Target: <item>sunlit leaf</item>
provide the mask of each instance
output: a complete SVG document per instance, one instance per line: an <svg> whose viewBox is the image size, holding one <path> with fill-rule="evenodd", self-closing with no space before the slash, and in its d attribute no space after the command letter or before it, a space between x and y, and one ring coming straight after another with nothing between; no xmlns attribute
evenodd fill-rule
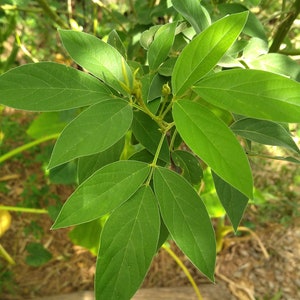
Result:
<svg viewBox="0 0 300 300"><path fill-rule="evenodd" d="M207 164L221 177L226 181L235 187L250 198L252 198L253 181L248 160L242 148L234 135L224 122L219 119L210 111L205 107L198 103L187 100L179 100L174 103L173 114L177 130L187 145Z"/></svg>
<svg viewBox="0 0 300 300"><path fill-rule="evenodd" d="M193 89L197 92L197 94L212 104L234 113L259 119L271 120L281 122L300 122L300 102L299 98L300 92L300 84L288 78L275 74L258 70L249 70L251 69L241 70L237 69L216 73L202 80L195 85Z"/></svg>
<svg viewBox="0 0 300 300"><path fill-rule="evenodd" d="M101 102L90 107L84 111L76 118L68 124L59 137L53 150L49 165L49 169L76 158L97 153L107 149L113 145L123 137L131 125L133 116L131 107L129 105L126 101L119 99L112 99L109 101Z"/></svg>
<svg viewBox="0 0 300 300"><path fill-rule="evenodd" d="M128 94L128 89L131 90L133 86L133 78L131 70L121 54L115 48L92 35L81 32L69 30L61 30L60 28L59 32L63 45L66 49L73 60L89 72L102 80L116 90L123 94ZM127 86L127 90L124 86Z"/></svg>
<svg viewBox="0 0 300 300"><path fill-rule="evenodd" d="M191 43L186 46L178 58L175 65L172 76L172 86L174 95L180 96L196 82L200 80L204 76L214 67L234 42L241 32L247 19L248 13L246 12L228 16L218 21L209 27L196 37Z"/></svg>

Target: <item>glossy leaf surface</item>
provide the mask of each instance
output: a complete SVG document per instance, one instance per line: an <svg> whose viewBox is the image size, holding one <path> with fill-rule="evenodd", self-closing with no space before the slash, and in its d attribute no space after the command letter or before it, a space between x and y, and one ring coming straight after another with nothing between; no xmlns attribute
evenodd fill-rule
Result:
<svg viewBox="0 0 300 300"><path fill-rule="evenodd" d="M50 62L41 62L43 63L28 64L15 68L0 76L0 86L1 94L0 103L18 109L36 111L55 111L64 110L91 105L111 98L111 93L108 88L103 85L99 80L85 73L64 65Z"/></svg>
<svg viewBox="0 0 300 300"><path fill-rule="evenodd" d="M125 203L114 211L106 222L101 235L100 247L97 262L95 283L96 299L131 299L141 284L147 272L153 257L156 252L160 229L160 217L157 202L153 193L150 187L143 186Z"/></svg>
<svg viewBox="0 0 300 300"><path fill-rule="evenodd" d="M288 78L272 73L256 70L240 70L236 69L217 73L197 83L193 89L197 92L197 94L212 104L234 113L259 119L271 120L281 122L300 122L300 84Z"/></svg>
<svg viewBox="0 0 300 300"><path fill-rule="evenodd" d="M150 170L149 166L145 163L134 161L119 161L105 166L96 172L79 186L66 202L60 212L52 228L56 229L88 222L98 218L110 212L127 200L138 190L146 178Z"/></svg>
<svg viewBox="0 0 300 300"><path fill-rule="evenodd" d="M181 95L195 83L208 73L218 62L234 42L241 32L244 26L248 15L246 12L225 17L209 27L195 38L191 43L186 46L178 58L175 65L172 76L172 80L173 94L179 96Z"/></svg>
<svg viewBox="0 0 300 300"><path fill-rule="evenodd" d="M235 187L250 198L252 198L252 194L253 182L248 160L242 148L234 135L228 127L209 110L205 107L197 103L186 100L179 100L174 103L173 114L177 130L187 145L207 164L221 177L226 181Z"/></svg>
<svg viewBox="0 0 300 300"><path fill-rule="evenodd" d="M132 119L132 110L127 101L119 99L112 99L109 101L105 101L90 107L84 111L76 118L68 124L59 137L53 150L49 165L49 168L56 166L76 158L97 153L107 149L113 145L123 137L131 125Z"/></svg>
<svg viewBox="0 0 300 300"><path fill-rule="evenodd" d="M196 267L211 280L214 281L214 274L216 247L214 233L210 219L205 207L201 199L191 185L183 178L178 174L165 168L157 167L154 171L154 190L159 203L161 214L164 222L175 242Z"/></svg>

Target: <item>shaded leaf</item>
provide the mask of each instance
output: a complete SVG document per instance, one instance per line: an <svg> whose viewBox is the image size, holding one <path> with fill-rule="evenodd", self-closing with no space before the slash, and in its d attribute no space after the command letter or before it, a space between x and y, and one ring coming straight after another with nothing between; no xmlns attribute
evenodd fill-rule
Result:
<svg viewBox="0 0 300 300"><path fill-rule="evenodd" d="M207 164L221 177L226 181L235 187L250 198L252 198L253 181L248 160L243 150L234 135L224 122L219 119L210 111L205 107L198 103L187 100L178 100L173 107L173 114L176 127L181 136L188 146Z"/></svg>
<svg viewBox="0 0 300 300"><path fill-rule="evenodd" d="M166 24L161 26L155 33L154 39L152 43L150 45L148 51L148 61L150 69L151 70L156 70L160 65L167 57L172 47L174 41L175 35L176 23L168 23Z"/></svg>
<svg viewBox="0 0 300 300"><path fill-rule="evenodd" d="M243 194L232 186L223 180L213 172L212 174L218 196L231 222L233 226L235 231L237 231L240 222L248 203L248 198Z"/></svg>
<svg viewBox="0 0 300 300"><path fill-rule="evenodd" d="M209 216L201 199L193 188L183 177L176 173L165 168L157 167L154 171L154 190L159 203L161 214L164 222L175 242L196 267L211 280L214 281L214 272L216 253L216 246L213 228Z"/></svg>
<svg viewBox="0 0 300 300"><path fill-rule="evenodd" d="M98 218L110 212L127 200L135 193L145 180L151 168L145 163L134 161L119 161L105 166L97 171L79 186L75 191L68 199L61 210L52 228L56 229L84 223Z"/></svg>
<svg viewBox="0 0 300 300"><path fill-rule="evenodd" d="M180 150L175 150L172 154L172 159L174 162L182 171L181 175L185 178L192 184L199 184L201 180L203 177L203 171L200 164L199 160L191 153L186 151Z"/></svg>
<svg viewBox="0 0 300 300"><path fill-rule="evenodd" d="M10 70L0 76L0 86L1 94L0 103L18 109L36 111L55 111L64 110L91 105L101 101L107 100L111 98L111 91L95 78L87 74L70 67L65 66L57 63L42 62L40 63L24 65Z"/></svg>
<svg viewBox="0 0 300 300"><path fill-rule="evenodd" d="M77 183L77 162L75 161L71 161L69 162L58 166L49 170L49 178L51 182L51 183L58 184L73 184Z"/></svg>
<svg viewBox="0 0 300 300"><path fill-rule="evenodd" d="M288 122L295 123L300 122L300 103L299 99L300 91L300 84L288 78L275 74L258 70L240 70L236 69L217 73L210 76L202 80L195 85L193 89L197 92L197 94L212 104L234 113L259 119L271 120L281 122Z"/></svg>
<svg viewBox="0 0 300 300"><path fill-rule="evenodd" d="M267 38L264 27L255 14L250 11L246 7L241 4L237 3L224 3L219 5L218 6L218 11L222 14L220 15L225 16L229 14L238 13L246 11L250 12L249 13L249 15L243 31L246 34L253 37L257 37L263 40L267 40Z"/></svg>
<svg viewBox="0 0 300 300"><path fill-rule="evenodd" d="M114 47L114 48L118 50L121 55L126 58L126 49L119 35L116 30L112 30L109 34L108 36L107 43Z"/></svg>
<svg viewBox="0 0 300 300"><path fill-rule="evenodd" d="M247 63L251 68L256 69L272 72L287 76L297 81L300 81L300 66L297 61L296 61L285 55L276 53L267 53L269 54L262 55L253 60Z"/></svg>
<svg viewBox="0 0 300 300"><path fill-rule="evenodd" d="M196 32L197 33L199 33L208 27L211 23L210 15L209 14L206 9L202 6L198 0L180 1L182 0L172 0L172 3L175 9L192 25Z"/></svg>
<svg viewBox="0 0 300 300"><path fill-rule="evenodd" d="M231 125L231 129L232 129L234 133L252 141L257 142L262 144L278 146L287 148L296 152L300 153L300 151L297 145L288 131L281 125L277 123L269 121L248 118L244 118L239 120Z"/></svg>
<svg viewBox="0 0 300 300"><path fill-rule="evenodd" d="M82 157L79 158L78 163L78 179L79 183L81 183L94 173L96 171L102 167L106 165L114 162L120 159L120 157L124 147L124 138L121 138L118 142L104 151L101 152L93 155Z"/></svg>
<svg viewBox="0 0 300 300"><path fill-rule="evenodd" d="M132 130L137 140L150 152L151 152L154 156L160 141L162 135L157 124L147 115L144 113L139 111L134 113L134 118L132 124ZM169 156L169 151L166 139L163 143L159 156L160 159L168 163L170 159Z"/></svg>
<svg viewBox="0 0 300 300"><path fill-rule="evenodd" d="M147 272L153 257L156 253L159 234L160 218L157 202L153 193L149 186L143 186L125 203L114 211L106 222L101 235L101 239L97 262L95 283L96 299L131 299L141 284Z"/></svg>
<svg viewBox="0 0 300 300"><path fill-rule="evenodd" d="M131 108L128 102L120 99L112 99L109 101L101 102L90 107L81 113L80 115L67 125L59 137L54 147L48 168L52 168L76 158L97 153L106 150L122 138L130 127L133 117Z"/></svg>
<svg viewBox="0 0 300 300"><path fill-rule="evenodd" d="M154 159L154 155L150 153L147 149L143 149L139 151L134 153L133 155L129 157L130 160L134 160L141 161L147 163L152 163ZM162 166L166 165L166 162L165 162L160 159L157 160L156 164Z"/></svg>

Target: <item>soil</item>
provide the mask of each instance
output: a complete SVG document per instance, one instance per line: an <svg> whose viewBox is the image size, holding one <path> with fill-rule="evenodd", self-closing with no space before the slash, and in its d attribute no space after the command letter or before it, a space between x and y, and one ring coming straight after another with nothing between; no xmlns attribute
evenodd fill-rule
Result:
<svg viewBox="0 0 300 300"><path fill-rule="evenodd" d="M230 293L229 299L280 299L293 300L300 299L300 219L299 215L300 187L294 185L294 177L300 175L297 166L282 162L269 163L264 166L264 171L260 171L260 163L254 161L255 177L256 185L278 195L273 199L271 198L267 208L250 204L247 210L242 225L255 225L254 234L245 233L237 236L229 235L225 238L223 250L218 254L216 269L216 289L219 283L225 285ZM52 219L47 215L12 213L12 223L9 229L1 238L0 244L8 251L15 261L16 265L9 265L0 257L0 298L4 300L32 299L43 296L71 293L77 291L83 291L92 290L96 258L88 251L81 247L72 244L68 236L69 229L51 231ZM75 187L70 186L50 185L41 170L42 164L34 160L45 146L34 151L24 152L22 162L29 161L25 166L18 159L13 159L1 165L0 174L0 204L5 205L18 205L28 197L42 197L40 205L55 203L57 195L64 202ZM161 250L154 259L144 283L142 287L185 287L190 285L184 273L165 251ZM25 263L28 253L25 248L28 243L37 241L42 243L46 249L52 253L52 259L41 267L32 267ZM207 285L208 281L198 272L173 243L171 248L177 253L188 268L197 284L201 287ZM34 178L36 186L36 195L28 190L28 182ZM33 224L38 225L43 231L25 231ZM39 192L46 186L43 196Z"/></svg>

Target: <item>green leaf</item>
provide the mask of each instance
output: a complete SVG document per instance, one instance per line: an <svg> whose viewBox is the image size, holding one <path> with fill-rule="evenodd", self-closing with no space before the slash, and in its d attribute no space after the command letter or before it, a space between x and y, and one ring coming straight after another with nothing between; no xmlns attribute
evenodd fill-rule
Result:
<svg viewBox="0 0 300 300"><path fill-rule="evenodd" d="M70 231L68 235L73 244L78 245L84 247L89 250L92 254L97 255L99 247L100 235L102 228L103 223L102 219L98 219L82 224L78 225Z"/></svg>
<svg viewBox="0 0 300 300"><path fill-rule="evenodd" d="M175 62L176 64L177 57L172 57L170 58L169 58L162 64L158 70L158 74L168 77L171 76L174 68Z"/></svg>
<svg viewBox="0 0 300 300"><path fill-rule="evenodd" d="M105 166L97 171L79 186L66 202L63 207L52 228L52 229L56 229L84 223L98 218L110 212L119 206L133 195L144 182L150 170L149 165L141 162L133 161L119 161Z"/></svg>
<svg viewBox="0 0 300 300"><path fill-rule="evenodd" d="M233 226L235 231L237 231L240 222L248 203L248 198L243 194L232 186L223 180L213 172L212 174L218 196L231 222Z"/></svg>
<svg viewBox="0 0 300 300"><path fill-rule="evenodd" d="M134 160L141 161L147 163L152 163L154 159L154 155L150 153L147 149L143 148L145 149L139 150L141 151L136 152L131 156L129 158L130 160ZM159 159L158 160L156 163L158 165L163 166L167 163Z"/></svg>
<svg viewBox="0 0 300 300"><path fill-rule="evenodd" d="M196 0L183 1L181 0L172 0L171 2L176 10L192 25L195 30L197 34L204 30L205 29L211 24L211 20L209 14L205 8L200 4L200 1Z"/></svg>
<svg viewBox="0 0 300 300"><path fill-rule="evenodd" d="M160 65L167 57L172 47L174 41L175 35L175 31L177 23L168 23L164 25L163 25L156 31L153 42L151 44L148 51L148 61L150 69L151 70L156 70Z"/></svg>
<svg viewBox="0 0 300 300"><path fill-rule="evenodd" d="M163 85L167 83L168 82L167 78L158 74L156 74L153 78L149 87L149 89L147 99L148 104L150 102L151 102L156 99L161 97L162 95L162 91Z"/></svg>
<svg viewBox="0 0 300 300"><path fill-rule="evenodd" d="M60 28L59 32L63 45L73 60L89 72L100 79L113 88L122 94L127 94L133 88L133 78L131 70L121 54L115 48L99 39L94 36L82 32L67 30L61 30Z"/></svg>
<svg viewBox="0 0 300 300"><path fill-rule="evenodd" d="M79 183L81 183L94 173L96 171L102 167L106 165L114 162L120 159L120 157L124 147L124 138L123 138L106 150L96 154L79 158L78 163L78 179Z"/></svg>
<svg viewBox="0 0 300 300"><path fill-rule="evenodd" d="M141 284L148 270L153 257L156 252L159 235L160 221L160 217L157 202L153 193L149 186L142 186L133 197L113 212L107 221L102 231L96 269L95 288L96 299L131 299Z"/></svg>
<svg viewBox="0 0 300 300"><path fill-rule="evenodd" d="M103 85L99 80L85 73L70 67L65 66L61 64L45 62L24 65L13 69L5 73L0 76L0 84L1 96L0 103L18 109L36 111L55 111L64 110L91 105L111 98L111 93L108 88Z"/></svg>
<svg viewBox="0 0 300 300"><path fill-rule="evenodd" d="M76 118L66 126L55 144L49 164L49 168L52 168L76 158L97 153L106 150L122 138L130 127L133 117L131 108L128 102L120 99L112 99L109 101L101 102L90 107L84 111Z"/></svg>
<svg viewBox="0 0 300 300"><path fill-rule="evenodd" d="M132 130L134 135L139 142L150 152L155 155L160 140L162 135L157 124L147 115L142 112L138 111L134 113L134 118L132 124ZM170 161L168 145L166 139L165 139L162 146L159 156L160 159L166 162Z"/></svg>
<svg viewBox="0 0 300 300"><path fill-rule="evenodd" d="M26 132L29 136L35 139L38 139L44 137L48 135L57 134L59 134L67 124L72 118L67 118L61 115L64 113L66 113L66 111L60 112L62 111L59 112L45 112L38 115L30 125L27 131ZM72 117L76 116L74 111L72 110L73 114Z"/></svg>
<svg viewBox="0 0 300 300"><path fill-rule="evenodd" d="M107 43L114 47L114 48L118 50L121 55L126 58L126 49L119 35L116 30L112 30L109 34L108 36Z"/></svg>
<svg viewBox="0 0 300 300"><path fill-rule="evenodd" d="M25 259L26 263L27 264L34 267L38 267L46 263L51 260L52 256L52 254L47 250L44 247L41 243L34 243L32 242L26 245L26 249L29 254Z"/></svg>
<svg viewBox="0 0 300 300"><path fill-rule="evenodd" d="M241 119L231 125L231 128L235 134L239 135L249 140L263 144L284 147L293 151L300 153L300 151L297 145L288 131L281 125L277 123L269 121L247 118Z"/></svg>
<svg viewBox="0 0 300 300"><path fill-rule="evenodd" d="M195 83L208 73L218 62L238 37L244 27L248 14L246 11L235 15L228 16L218 21L209 27L195 38L190 44L186 46L178 58L175 65L173 72L172 80L173 94L179 96L181 95Z"/></svg>
<svg viewBox="0 0 300 300"><path fill-rule="evenodd" d="M300 103L299 99L300 91L300 84L288 78L275 74L258 70L239 70L237 69L220 72L212 75L202 80L196 84L193 89L197 92L197 94L212 104L234 113L259 119L271 120L281 122L288 122L295 123L300 122Z"/></svg>
<svg viewBox="0 0 300 300"><path fill-rule="evenodd" d="M56 167L51 169L49 172L49 178L51 182L51 183L58 184L73 184L77 183L77 162L75 161L71 161L67 163Z"/></svg>
<svg viewBox="0 0 300 300"><path fill-rule="evenodd" d="M172 154L172 160L174 161L175 165L179 167L182 171L181 175L185 178L192 184L199 184L201 180L203 177L203 171L200 164L199 160L191 153L186 151L180 150L175 150Z"/></svg>
<svg viewBox="0 0 300 300"><path fill-rule="evenodd" d="M248 42L246 46L243 50L243 54L242 58L246 61L246 65L248 65L251 60L253 60L258 57L263 56L269 51L268 44L266 40L263 40L259 38L253 37Z"/></svg>
<svg viewBox="0 0 300 300"><path fill-rule="evenodd" d="M209 216L201 199L193 188L183 177L176 173L165 168L157 167L154 171L154 190L159 203L161 214L164 222L175 242L196 267L211 280L214 281L214 271L216 255L216 246L214 232Z"/></svg>
<svg viewBox="0 0 300 300"><path fill-rule="evenodd" d="M247 21L243 30L244 33L252 37L257 37L264 40L267 40L267 38L264 27L255 14L250 11L244 6L238 3L224 3L219 5L218 6L218 11L222 13L221 14L225 16L225 15L247 11L249 12L249 15Z"/></svg>
<svg viewBox="0 0 300 300"><path fill-rule="evenodd" d="M221 177L227 182L231 184L250 198L252 198L253 181L248 160L242 148L231 130L227 127L225 123L215 116L210 110L198 103L187 100L178 100L173 107L173 115L177 130L185 142L192 150L196 154L207 164Z"/></svg>
<svg viewBox="0 0 300 300"><path fill-rule="evenodd" d="M142 33L140 39L140 43L143 48L147 50L148 50L150 46L154 39L154 37L156 33L161 26L162 25L156 25L151 27L143 32Z"/></svg>
<svg viewBox="0 0 300 300"><path fill-rule="evenodd" d="M284 75L293 79L297 81L300 81L300 66L298 62L285 55L276 53L267 53L269 54L262 55L251 61L246 63L252 68L267 71Z"/></svg>

